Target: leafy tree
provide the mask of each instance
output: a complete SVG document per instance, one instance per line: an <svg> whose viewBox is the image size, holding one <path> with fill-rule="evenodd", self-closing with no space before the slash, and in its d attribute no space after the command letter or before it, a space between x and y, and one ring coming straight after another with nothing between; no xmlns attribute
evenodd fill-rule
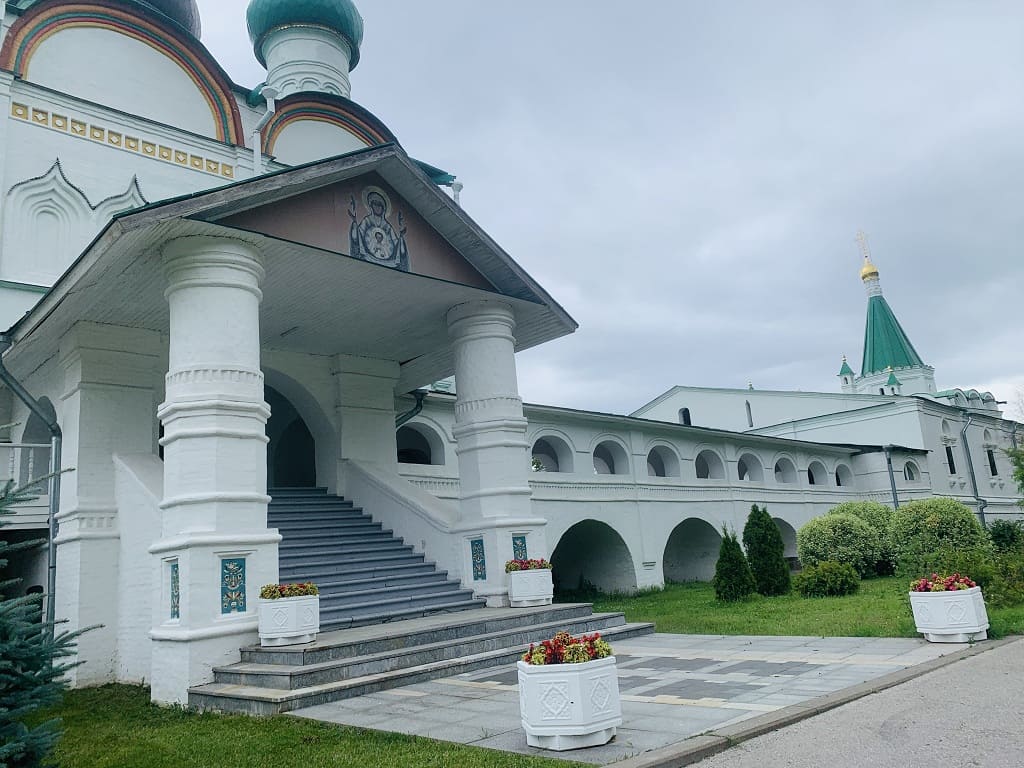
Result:
<svg viewBox="0 0 1024 768"><path fill-rule="evenodd" d="M791 587L789 567L784 555L784 543L778 527L765 508L753 505L744 528L742 537L747 559L755 582L757 592L766 596L787 594Z"/></svg>
<svg viewBox="0 0 1024 768"><path fill-rule="evenodd" d="M59 720L53 719L30 726L25 723L33 713L59 703L64 689L63 675L76 664L58 662L74 653L74 641L80 632L55 633L53 625L39 621L41 595L18 597L12 596L18 589L18 580L0 581L0 765L4 768L37 768L52 750L60 736ZM14 481L9 481L0 491L0 515L13 515L12 506L33 499L25 488L14 488ZM6 568L10 552L37 545L37 541L13 545L0 540L0 569Z"/></svg>
<svg viewBox="0 0 1024 768"><path fill-rule="evenodd" d="M723 529L723 536L713 582L716 598L726 602L738 601L754 593L756 585L748 563L734 531Z"/></svg>
<svg viewBox="0 0 1024 768"><path fill-rule="evenodd" d="M1017 484L1019 493L1024 497L1024 448L1016 448L1006 450L1007 455L1011 462L1013 467L1013 481ZM1017 502L1019 506L1024 506L1024 498Z"/></svg>

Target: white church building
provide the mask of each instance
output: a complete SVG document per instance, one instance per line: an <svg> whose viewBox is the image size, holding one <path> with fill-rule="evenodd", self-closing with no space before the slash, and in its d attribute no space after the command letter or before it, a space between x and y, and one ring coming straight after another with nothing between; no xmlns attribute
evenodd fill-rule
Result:
<svg viewBox="0 0 1024 768"><path fill-rule="evenodd" d="M203 45L195 0L13 0L0 4L0 323L4 388L0 395L7 476L23 483L47 474L55 435L61 448L59 497L40 485L40 499L20 507L3 532L10 538L47 538L50 500L56 502L52 561L46 546L17 557L9 573L37 592L54 572L53 612L71 628L103 625L81 636L75 684L147 681L157 702L181 702L256 639L256 603L261 584L312 579L322 585L325 629L508 603L503 563L514 556L551 557L557 586L622 590L711 577L724 524L740 529L752 504L767 504L794 556L796 528L845 499L872 499L892 504L937 494L957 497L986 518L1015 514L1016 489L1003 451L1021 437L989 392L940 390L882 294L878 271L865 257L868 313L860 376L844 361L836 394L676 387L627 416L522 403L514 353L574 332L577 323L457 204L455 177L411 157L384 124L350 97L350 74L358 62L364 24L351 0L251 0L247 20L255 55L268 72L257 88L235 85ZM342 548L324 537L322 511L346 504L361 507L360 537Z"/></svg>

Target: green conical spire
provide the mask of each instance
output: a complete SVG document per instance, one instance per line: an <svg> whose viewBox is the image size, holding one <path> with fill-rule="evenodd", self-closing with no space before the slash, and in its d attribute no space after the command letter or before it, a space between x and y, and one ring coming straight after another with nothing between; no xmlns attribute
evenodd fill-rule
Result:
<svg viewBox="0 0 1024 768"><path fill-rule="evenodd" d="M848 375L853 377L854 372L849 365L845 354L842 359L842 366L838 374L840 376Z"/></svg>
<svg viewBox="0 0 1024 768"><path fill-rule="evenodd" d="M869 296L861 376L885 371L889 368L896 369L914 367L925 367L923 362L883 296L878 294Z"/></svg>
<svg viewBox="0 0 1024 768"><path fill-rule="evenodd" d="M887 370L889 370L889 377L886 383L886 386L895 387L901 386L901 383L897 377L891 367Z"/></svg>

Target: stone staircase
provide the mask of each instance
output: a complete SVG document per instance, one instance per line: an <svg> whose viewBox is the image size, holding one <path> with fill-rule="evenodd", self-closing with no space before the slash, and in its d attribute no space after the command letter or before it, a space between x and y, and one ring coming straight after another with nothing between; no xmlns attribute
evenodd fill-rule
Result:
<svg viewBox="0 0 1024 768"><path fill-rule="evenodd" d="M188 705L195 709L270 715L392 688L515 662L530 644L552 637L557 631L568 630L574 634L599 632L610 642L653 632L654 624L627 624L622 613L593 614L591 604L565 604L530 608L483 608L361 627L321 634L315 643L277 648L246 647L241 650L241 662L214 669L214 682L189 689Z"/></svg>
<svg viewBox="0 0 1024 768"><path fill-rule="evenodd" d="M471 590L465 589L408 545L349 501L328 494L325 488L270 489L272 499L268 511L268 527L278 529L283 538L279 548L279 578L282 583L314 582L319 586L321 631L326 631L484 607L485 601L474 598Z"/></svg>
<svg viewBox="0 0 1024 768"><path fill-rule="evenodd" d="M467 590L351 503L320 489L272 489L268 526L279 530L283 538L279 548L280 582L316 582L320 589L321 633L315 643L277 648L248 647L241 649L241 662L214 668L214 682L189 689L190 708L269 715L516 661L530 644L546 639L563 629L575 634L599 632L611 641L653 632L653 624L627 624L622 613L593 614L591 604L567 604L518 609L488 609Z"/></svg>

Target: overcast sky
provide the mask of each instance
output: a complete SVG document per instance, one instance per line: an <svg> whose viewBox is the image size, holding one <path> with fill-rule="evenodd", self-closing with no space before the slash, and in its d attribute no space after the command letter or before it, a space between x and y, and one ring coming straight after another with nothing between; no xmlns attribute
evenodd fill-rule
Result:
<svg viewBox="0 0 1024 768"><path fill-rule="evenodd" d="M353 99L383 119L411 155L453 172L466 184L462 205L581 325L576 334L518 355L521 392L527 401L628 413L675 384L835 391L843 353L859 371L866 301L855 234L866 230L887 298L940 387L977 387L1011 401L1024 385L1024 340L1021 305L1024 282L1024 3L987 1L761 2L542 0L501 3L476 0L360 0L366 31L361 63L352 75ZM255 85L265 78L245 34L245 0L199 0L206 44L239 84Z"/></svg>

